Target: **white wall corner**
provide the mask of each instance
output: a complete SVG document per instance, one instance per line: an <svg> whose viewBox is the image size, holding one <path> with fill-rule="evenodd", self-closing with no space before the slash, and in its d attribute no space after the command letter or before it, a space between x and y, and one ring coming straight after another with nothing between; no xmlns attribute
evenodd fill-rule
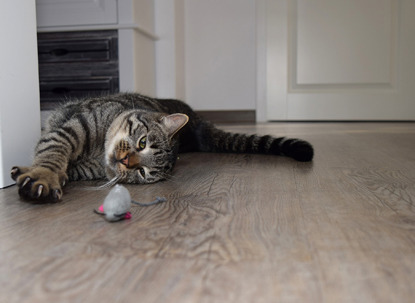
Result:
<svg viewBox="0 0 415 303"><path fill-rule="evenodd" d="M0 87L2 94L0 117L0 189L14 183L10 176L10 170L12 166L17 165L28 166L32 161L34 147L40 136L40 108L36 27L36 10L34 1L27 1L1 0L0 5L0 26L3 40L8 42L0 50L0 80Z"/></svg>
<svg viewBox="0 0 415 303"><path fill-rule="evenodd" d="M256 94L256 122L267 122L267 79L266 75L267 71L267 6L267 0L256 0L256 47L257 45L256 54L256 58L257 68L256 73L257 77Z"/></svg>
<svg viewBox="0 0 415 303"><path fill-rule="evenodd" d="M120 91L126 91L137 92L153 96L156 92L155 53L155 42L159 39L154 33L154 20L155 14L153 1L143 0L124 0L118 2L118 7L119 37L119 63Z"/></svg>
<svg viewBox="0 0 415 303"><path fill-rule="evenodd" d="M176 98L176 83L175 79L176 73L176 40L175 5L175 1L155 0L155 31L159 38L156 44L156 96L159 98Z"/></svg>
<svg viewBox="0 0 415 303"><path fill-rule="evenodd" d="M176 93L175 97L182 100L186 100L186 96L185 69L185 26L186 22L185 17L185 0L175 0L175 75L176 89Z"/></svg>

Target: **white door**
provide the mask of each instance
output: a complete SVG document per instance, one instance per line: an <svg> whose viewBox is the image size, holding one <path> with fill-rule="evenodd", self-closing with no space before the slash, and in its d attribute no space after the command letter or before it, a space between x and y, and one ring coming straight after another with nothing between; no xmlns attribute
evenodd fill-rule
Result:
<svg viewBox="0 0 415 303"><path fill-rule="evenodd" d="M264 88L266 92L258 103L259 119L264 120L415 120L415 0L265 0L258 1L259 37L258 73L264 72L266 76L261 78L259 74L259 89Z"/></svg>

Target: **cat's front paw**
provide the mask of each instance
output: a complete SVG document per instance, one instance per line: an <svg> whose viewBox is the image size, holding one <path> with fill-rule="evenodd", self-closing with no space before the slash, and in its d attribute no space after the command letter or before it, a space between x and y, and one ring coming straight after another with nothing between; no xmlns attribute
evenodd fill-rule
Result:
<svg viewBox="0 0 415 303"><path fill-rule="evenodd" d="M19 190L19 195L24 198L27 199L40 202L56 202L62 199L63 193L62 188L67 181L67 177L65 173L56 173L47 168L36 166L31 167L13 167L11 171L11 176L13 180L15 180Z"/></svg>

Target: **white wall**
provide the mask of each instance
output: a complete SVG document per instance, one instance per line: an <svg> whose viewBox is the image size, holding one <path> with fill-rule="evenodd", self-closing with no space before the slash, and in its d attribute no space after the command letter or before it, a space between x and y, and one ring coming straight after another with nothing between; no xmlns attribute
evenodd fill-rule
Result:
<svg viewBox="0 0 415 303"><path fill-rule="evenodd" d="M27 0L18 1L12 0L1 0L0 5L0 31L3 43L0 49L0 88L1 92L0 109L0 188L10 185L14 183L10 177L10 168L15 165L27 165L31 163L34 146L40 135L40 114L38 68L37 54L36 23L35 1Z"/></svg>
<svg viewBox="0 0 415 303"><path fill-rule="evenodd" d="M154 34L154 5L153 1L143 0L124 0L118 2L118 25L108 25L110 29L119 27L118 33L119 47L120 91L136 91L150 96L154 95L156 90L155 86L155 45L154 41L158 38Z"/></svg>
<svg viewBox="0 0 415 303"><path fill-rule="evenodd" d="M160 39L156 43L156 86L157 96L160 98L178 98L178 93L176 90L177 75L176 48L176 29L175 31L177 16L176 18L175 9L176 5L175 1L155 0L155 31ZM183 71L180 77L184 76Z"/></svg>
<svg viewBox="0 0 415 303"><path fill-rule="evenodd" d="M160 38L156 45L157 51L157 96L162 97L183 97L195 110L236 110L255 109L256 91L256 28L255 1L249 0L175 0L174 5L163 0L156 0L156 32Z"/></svg>

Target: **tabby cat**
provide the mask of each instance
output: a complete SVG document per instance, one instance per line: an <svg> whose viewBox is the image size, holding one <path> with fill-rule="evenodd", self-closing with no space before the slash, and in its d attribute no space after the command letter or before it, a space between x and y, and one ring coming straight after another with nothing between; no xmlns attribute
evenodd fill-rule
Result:
<svg viewBox="0 0 415 303"><path fill-rule="evenodd" d="M45 130L36 147L33 165L29 167L12 167L11 175L18 185L20 197L36 201L57 201L62 199L62 188L68 180L80 180L107 179L109 184L122 183L151 183L168 178L172 171L179 152L199 151L203 152L250 153L279 155L291 157L299 161L311 161L313 157L313 147L304 140L228 133L217 128L212 124L204 120L182 101L166 99L156 99L133 93L124 93L116 95L82 100L65 103L49 117Z"/></svg>

